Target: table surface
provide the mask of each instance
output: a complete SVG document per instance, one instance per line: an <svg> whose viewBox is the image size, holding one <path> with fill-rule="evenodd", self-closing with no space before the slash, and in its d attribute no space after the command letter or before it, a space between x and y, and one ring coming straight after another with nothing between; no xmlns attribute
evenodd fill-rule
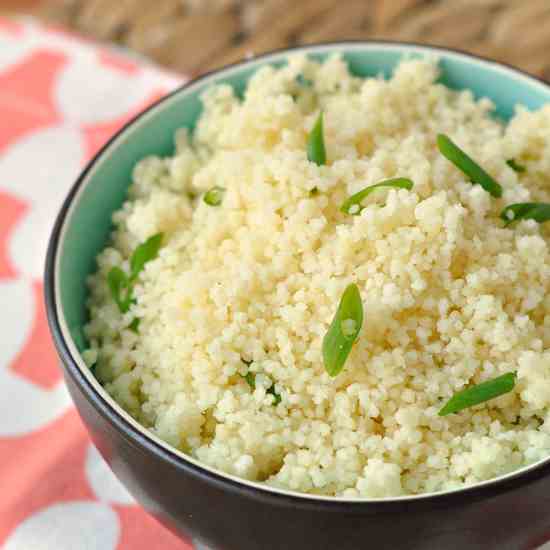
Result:
<svg viewBox="0 0 550 550"><path fill-rule="evenodd" d="M509 63L550 81L550 1L546 0L349 0L154 0L2 0L2 9L18 13L30 13L95 39L125 46L167 67L192 76L243 58L248 53L258 53L291 45L342 39L388 39L419 42L454 47Z"/></svg>

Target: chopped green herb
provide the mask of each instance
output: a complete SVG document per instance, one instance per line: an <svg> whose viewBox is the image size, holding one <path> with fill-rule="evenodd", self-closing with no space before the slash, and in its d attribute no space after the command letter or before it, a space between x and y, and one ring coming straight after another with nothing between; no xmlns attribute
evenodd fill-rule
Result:
<svg viewBox="0 0 550 550"><path fill-rule="evenodd" d="M517 203L506 206L499 216L505 221L505 225L507 226L515 221L529 219L535 220L539 223L543 223L550 220L550 203Z"/></svg>
<svg viewBox="0 0 550 550"><path fill-rule="evenodd" d="M225 194L225 189L219 186L215 186L206 192L203 199L205 203L211 206L218 206L222 203L224 194Z"/></svg>
<svg viewBox="0 0 550 550"><path fill-rule="evenodd" d="M255 388L255 375L251 372L247 372L247 374L245 375L243 375L243 377L250 387L254 390Z"/></svg>
<svg viewBox="0 0 550 550"><path fill-rule="evenodd" d="M457 393L451 398L439 412L439 416L444 416L458 412L466 408L468 408L495 398L514 390L516 379L516 372L511 372L471 387Z"/></svg>
<svg viewBox="0 0 550 550"><path fill-rule="evenodd" d="M319 193L319 189L316 187L314 187L314 188L310 190L310 196L317 196Z"/></svg>
<svg viewBox="0 0 550 550"><path fill-rule="evenodd" d="M149 238L135 249L130 259L130 268L131 270L130 281L135 281L139 274L143 269L146 263L156 258L162 243L163 237L163 233L158 233Z"/></svg>
<svg viewBox="0 0 550 550"><path fill-rule="evenodd" d="M506 164L516 172L519 173L525 172L526 170L525 166L518 164L514 159L510 159L506 161Z"/></svg>
<svg viewBox="0 0 550 550"><path fill-rule="evenodd" d="M323 112L321 111L308 139L307 150L307 154L308 160L315 163L320 166L326 164L326 154L323 131Z"/></svg>
<svg viewBox="0 0 550 550"><path fill-rule="evenodd" d="M339 305L332 322L323 340L322 349L324 364L326 370L330 376L334 377L342 370L345 362L360 331L363 320L363 307L360 294L356 284L350 284L345 290L340 301Z"/></svg>
<svg viewBox="0 0 550 550"><path fill-rule="evenodd" d="M413 186L413 182L407 178L391 178L393 179L388 179L367 187L351 196L341 205L340 210L346 214L359 215L363 208L360 203L371 193L377 188L386 187L402 188L403 189L411 190Z"/></svg>
<svg viewBox="0 0 550 550"><path fill-rule="evenodd" d="M280 394L276 393L274 384L265 392L268 394L270 394L274 396L274 400L273 405L275 406L279 404L282 400Z"/></svg>
<svg viewBox="0 0 550 550"><path fill-rule="evenodd" d="M135 302L133 295L133 285L139 274L143 269L146 263L154 259L157 255L162 242L163 234L159 233L151 237L136 248L130 259L130 265L131 273L129 277L121 268L115 266L110 270L107 277L107 281L113 298L117 304L121 313L126 313L129 309L131 304Z"/></svg>
<svg viewBox="0 0 550 550"><path fill-rule="evenodd" d="M107 281L113 298L117 304L121 313L126 313L129 309L132 299L129 279L121 268L115 266L109 271Z"/></svg>
<svg viewBox="0 0 550 550"><path fill-rule="evenodd" d="M275 388L275 384L273 384L266 390L266 394L270 394L274 396L274 400L273 405L275 406L280 403L282 399L280 394L276 393ZM245 380L251 389L255 390L256 386L255 379L255 374L249 371L246 375L241 375ZM242 358L241 360L246 363Z"/></svg>
<svg viewBox="0 0 550 550"><path fill-rule="evenodd" d="M437 143L439 150L443 155L466 175L469 177L472 182L479 185L494 197L499 198L502 196L502 188L491 176L444 134L437 135Z"/></svg>
<svg viewBox="0 0 550 550"><path fill-rule="evenodd" d="M130 325L128 327L130 330L136 333L137 333L139 328L140 320L139 318L134 318L134 319Z"/></svg>

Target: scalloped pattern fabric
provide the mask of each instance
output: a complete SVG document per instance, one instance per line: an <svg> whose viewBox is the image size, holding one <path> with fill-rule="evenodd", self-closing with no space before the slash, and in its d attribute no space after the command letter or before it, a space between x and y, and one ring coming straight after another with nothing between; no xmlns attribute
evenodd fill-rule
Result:
<svg viewBox="0 0 550 550"><path fill-rule="evenodd" d="M68 395L48 331L42 294L42 273L47 241L58 209L80 170L112 133L136 113L181 83L183 78L55 29L42 27L31 21L14 21L0 18L0 329L0 488L0 547L4 550L192 550L192 543L179 540L143 511L116 479L90 441Z"/></svg>

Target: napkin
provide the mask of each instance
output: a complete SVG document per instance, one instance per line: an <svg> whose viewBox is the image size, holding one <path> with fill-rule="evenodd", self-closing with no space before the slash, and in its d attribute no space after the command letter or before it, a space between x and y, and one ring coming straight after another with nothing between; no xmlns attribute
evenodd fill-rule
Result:
<svg viewBox="0 0 550 550"><path fill-rule="evenodd" d="M42 273L47 242L57 211L79 172L111 134L136 113L180 84L183 79L135 58L32 21L0 18L0 405L0 547L4 550L192 550L192 543L178 539L142 510L117 480L96 451L68 396L47 326L43 297Z"/></svg>

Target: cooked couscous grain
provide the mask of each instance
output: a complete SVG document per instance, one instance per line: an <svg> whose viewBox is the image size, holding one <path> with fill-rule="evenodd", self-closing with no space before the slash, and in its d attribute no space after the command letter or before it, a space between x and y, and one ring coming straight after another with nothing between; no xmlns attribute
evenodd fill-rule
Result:
<svg viewBox="0 0 550 550"><path fill-rule="evenodd" d="M355 78L337 55L322 64L300 56L281 69L262 67L252 78L242 101L227 84L213 87L203 95L204 111L192 136L185 130L178 131L173 158L147 157L136 166L128 200L115 215L112 242L98 257L98 271L91 276L86 358L109 393L138 420L168 443L220 470L278 487L316 494L375 498L452 489L497 476L550 455L550 229L534 220L519 220L506 228L498 215L508 203L550 201L550 105L535 113L520 108L507 126L492 116L493 106L488 99L475 100L470 91L453 91L436 82L439 70L435 60L404 60L389 80ZM341 373L330 377L323 364L322 343L345 288L353 282L360 291L364 313L362 328ZM134 303L122 314L110 292L106 277L114 266L130 273L129 259L135 247L156 233L164 234L158 257L147 262L133 286ZM510 372L517 372L515 387L505 395L443 418L437 414L457 391ZM503 187L502 198L494 197L470 180L438 151L436 138L445 133ZM413 189L382 188L365 198L355 216L340 211L345 200L367 186L395 177L412 179ZM322 111L326 164L308 161L308 137ZM217 187L224 190L216 208L204 202L204 193ZM519 173L506 162L511 158L526 171Z"/></svg>

